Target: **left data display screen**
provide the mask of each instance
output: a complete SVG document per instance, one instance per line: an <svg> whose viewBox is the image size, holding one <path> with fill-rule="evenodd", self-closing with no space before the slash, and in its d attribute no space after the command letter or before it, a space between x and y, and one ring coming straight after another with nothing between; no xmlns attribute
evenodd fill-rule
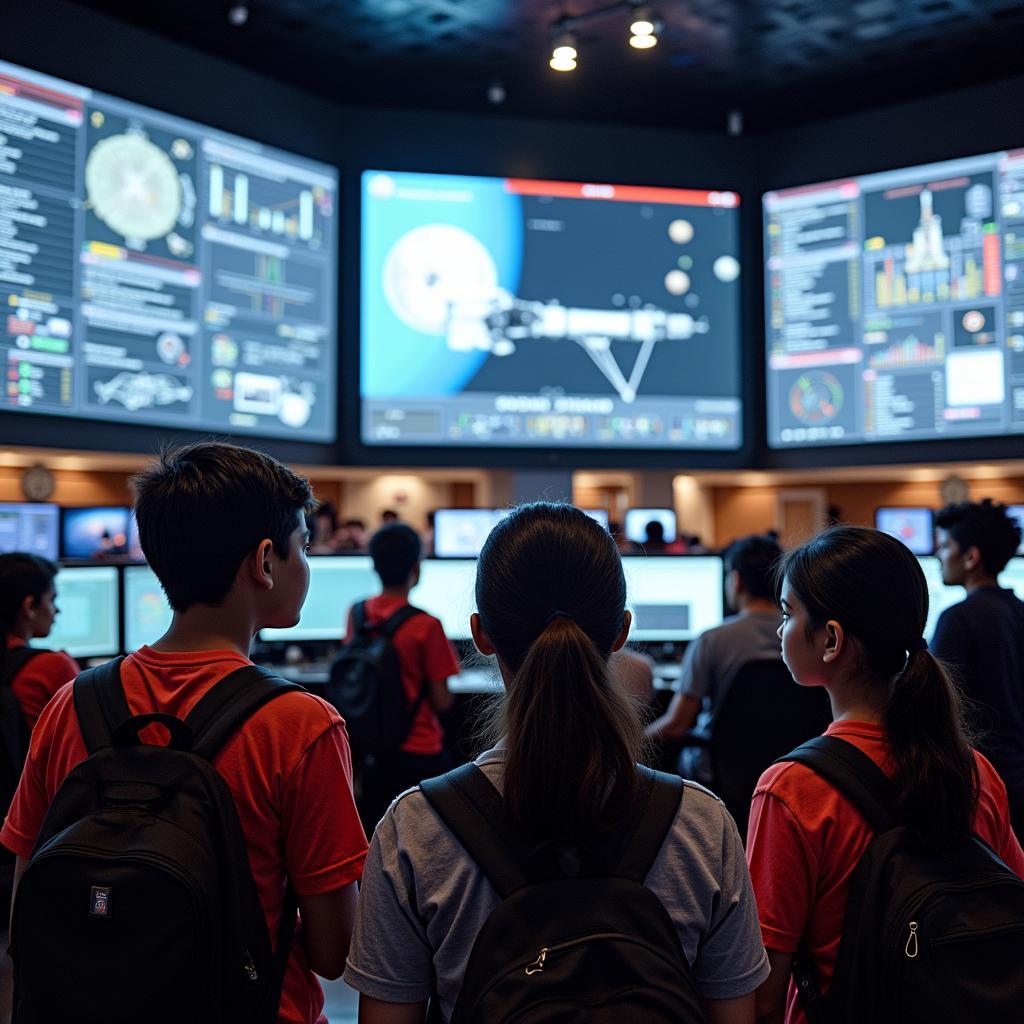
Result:
<svg viewBox="0 0 1024 1024"><path fill-rule="evenodd" d="M336 437L337 170L331 167L0 61L0 343L4 365L3 410L328 442Z"/></svg>

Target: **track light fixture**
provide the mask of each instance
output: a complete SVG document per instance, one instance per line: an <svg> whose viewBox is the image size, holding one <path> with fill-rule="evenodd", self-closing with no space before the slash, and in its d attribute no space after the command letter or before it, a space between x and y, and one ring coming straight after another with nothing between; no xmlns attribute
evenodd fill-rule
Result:
<svg viewBox="0 0 1024 1024"><path fill-rule="evenodd" d="M633 5L631 17L630 32L630 45L636 49L649 49L657 45L658 41L657 33L661 30L661 24L649 5L641 3Z"/></svg>
<svg viewBox="0 0 1024 1024"><path fill-rule="evenodd" d="M575 30L582 25L614 15L628 15L630 27L629 41L632 48L643 50L655 47L658 43L658 34L662 29L662 22L653 11L650 5L639 0L615 0L604 6L577 14L570 15L563 13L552 23L551 28L554 43L549 65L553 70L565 72L575 70L577 66L578 55Z"/></svg>
<svg viewBox="0 0 1024 1024"><path fill-rule="evenodd" d="M556 34L554 46L549 64L552 69L561 72L568 72L576 69L578 56L575 37L572 33L563 29Z"/></svg>

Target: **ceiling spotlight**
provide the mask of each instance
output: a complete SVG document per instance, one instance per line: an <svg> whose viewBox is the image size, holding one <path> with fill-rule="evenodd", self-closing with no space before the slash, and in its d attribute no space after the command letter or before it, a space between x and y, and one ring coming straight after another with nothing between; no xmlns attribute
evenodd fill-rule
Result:
<svg viewBox="0 0 1024 1024"><path fill-rule="evenodd" d="M636 49L648 49L657 45L658 39L657 33L661 31L662 26L661 22L653 12L650 6L646 4L635 4L632 9L630 29L630 45Z"/></svg>
<svg viewBox="0 0 1024 1024"><path fill-rule="evenodd" d="M246 24L249 18L250 12L248 5L242 2L235 2L228 5L226 18L231 26L240 27Z"/></svg>
<svg viewBox="0 0 1024 1024"><path fill-rule="evenodd" d="M553 70L565 72L575 70L577 66L577 53L575 37L569 32L562 32L556 38L549 65Z"/></svg>

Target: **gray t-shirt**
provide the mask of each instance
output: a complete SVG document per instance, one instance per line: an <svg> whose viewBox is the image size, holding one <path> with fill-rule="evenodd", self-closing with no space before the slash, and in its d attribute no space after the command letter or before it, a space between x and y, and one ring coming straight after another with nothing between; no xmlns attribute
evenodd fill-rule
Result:
<svg viewBox="0 0 1024 1024"><path fill-rule="evenodd" d="M493 888L416 788L398 798L375 831L365 866L352 944L344 977L348 985L369 996L386 1002L411 1003L428 999L436 990L446 1022L451 1016L475 937L500 900ZM662 900L676 928L701 994L710 999L735 998L753 991L770 974L743 850L734 822L718 799L699 786L687 782L678 815L644 884ZM500 789L504 758L501 748L485 752L476 762Z"/></svg>
<svg viewBox="0 0 1024 1024"><path fill-rule="evenodd" d="M695 725L695 731L709 734L726 695L740 669L750 661L781 658L780 641L777 632L782 617L779 612L754 612L735 615L725 619L722 624L703 633L687 647L675 689L702 702ZM713 784L713 776L706 749L688 746L683 752L682 768L685 775L708 784Z"/></svg>

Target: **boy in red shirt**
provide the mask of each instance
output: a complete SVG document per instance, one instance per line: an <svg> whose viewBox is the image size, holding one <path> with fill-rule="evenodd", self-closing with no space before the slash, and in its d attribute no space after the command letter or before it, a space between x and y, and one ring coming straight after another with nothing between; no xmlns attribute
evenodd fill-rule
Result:
<svg viewBox="0 0 1024 1024"><path fill-rule="evenodd" d="M47 559L27 553L15 552L0 554L0 628L3 634L3 655L29 646L32 640L48 636L59 612L55 582L57 567ZM64 651L41 651L19 667L11 679L5 679L20 704L28 729L34 728L37 718L52 696L78 673L78 664ZM8 676L8 668L0 660L0 677Z"/></svg>
<svg viewBox="0 0 1024 1024"><path fill-rule="evenodd" d="M156 711L182 718L222 679L247 664L250 642L259 628L295 625L308 587L306 510L313 504L309 483L264 454L224 444L202 443L168 453L136 479L136 512L143 551L164 589L175 615L164 637L129 656L121 666L122 685L132 715ZM333 979L343 971L352 928L357 887L367 846L352 798L350 753L343 721L325 701L297 690L262 706L223 747L213 761L235 799L253 875L271 936L276 936L288 877L298 895L301 922L290 950L277 1020L291 1024L323 1023L323 994L313 972ZM69 685L48 704L36 727L22 779L0 839L18 857L16 880L30 856L45 814L64 778L86 755Z"/></svg>
<svg viewBox="0 0 1024 1024"><path fill-rule="evenodd" d="M391 641L398 658L407 704L421 700L409 733L397 754L384 758L368 754L361 758L361 815L366 831L372 831L396 795L426 779L442 774L452 766L444 745L444 733L437 713L449 710L454 700L446 681L461 670L439 620L423 611L402 623ZM366 625L380 625L409 603L409 592L419 583L421 542L417 532L403 523L388 523L373 535L368 546L383 592L366 601ZM345 643L354 635L350 609Z"/></svg>

